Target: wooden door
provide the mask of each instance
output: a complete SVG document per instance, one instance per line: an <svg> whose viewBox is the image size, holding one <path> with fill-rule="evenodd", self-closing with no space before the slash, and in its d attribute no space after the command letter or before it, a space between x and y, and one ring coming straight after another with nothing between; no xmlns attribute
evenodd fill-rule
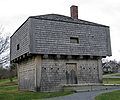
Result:
<svg viewBox="0 0 120 100"><path fill-rule="evenodd" d="M66 78L67 84L77 84L77 64L75 63L67 63L66 66Z"/></svg>

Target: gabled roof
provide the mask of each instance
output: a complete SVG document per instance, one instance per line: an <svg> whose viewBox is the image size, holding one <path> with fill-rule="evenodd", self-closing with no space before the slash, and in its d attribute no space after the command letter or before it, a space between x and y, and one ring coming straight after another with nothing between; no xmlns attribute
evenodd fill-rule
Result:
<svg viewBox="0 0 120 100"><path fill-rule="evenodd" d="M119 67L119 64L114 62L115 61L111 61L109 62L105 62L107 63L103 65L103 69L105 67L109 67L107 66L112 67Z"/></svg>
<svg viewBox="0 0 120 100"><path fill-rule="evenodd" d="M54 21L58 21L72 23L83 24L96 26L109 27L109 26L104 25L91 22L79 19L74 19L71 17L66 16L57 14L46 14L46 15L32 16L28 17L30 18L41 19Z"/></svg>

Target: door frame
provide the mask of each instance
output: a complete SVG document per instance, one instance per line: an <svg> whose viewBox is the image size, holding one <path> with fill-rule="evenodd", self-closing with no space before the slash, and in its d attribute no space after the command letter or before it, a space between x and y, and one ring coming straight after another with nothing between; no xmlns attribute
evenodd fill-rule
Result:
<svg viewBox="0 0 120 100"><path fill-rule="evenodd" d="M70 63L66 63L66 73L67 71L67 64L69 65L70 64L74 64L75 66L75 72L76 76L77 80L76 78L76 83L74 84L78 84L78 78L77 67L77 63ZM66 84L70 84L68 83L67 82L67 77L66 79Z"/></svg>

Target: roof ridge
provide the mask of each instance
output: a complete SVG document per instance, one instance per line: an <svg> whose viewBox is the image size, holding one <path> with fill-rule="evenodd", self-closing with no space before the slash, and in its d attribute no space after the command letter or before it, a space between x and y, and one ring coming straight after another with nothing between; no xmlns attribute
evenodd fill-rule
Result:
<svg viewBox="0 0 120 100"><path fill-rule="evenodd" d="M105 25L104 25L92 22L80 19L74 19L68 16L57 14L46 14L44 15L30 16L29 18L43 19L47 20L60 21L68 22L80 24L84 24L89 25L97 26L110 27Z"/></svg>

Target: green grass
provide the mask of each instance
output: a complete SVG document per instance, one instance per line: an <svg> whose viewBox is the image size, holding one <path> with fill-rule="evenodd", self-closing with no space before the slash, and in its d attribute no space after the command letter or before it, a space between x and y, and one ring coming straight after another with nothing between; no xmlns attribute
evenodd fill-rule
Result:
<svg viewBox="0 0 120 100"><path fill-rule="evenodd" d="M120 76L120 73L118 73L113 76Z"/></svg>
<svg viewBox="0 0 120 100"><path fill-rule="evenodd" d="M11 81L8 79L1 79L0 82L0 86L6 86L17 85L17 78L13 78L13 82L9 82Z"/></svg>
<svg viewBox="0 0 120 100"><path fill-rule="evenodd" d="M103 83L106 84L120 84L120 78L103 78Z"/></svg>
<svg viewBox="0 0 120 100"><path fill-rule="evenodd" d="M95 100L120 100L120 90L116 91L110 92L109 93L105 93L101 94L96 97L95 96Z"/></svg>
<svg viewBox="0 0 120 100"><path fill-rule="evenodd" d="M21 92L17 91L16 87L17 89L17 86L6 86L8 87L3 88L5 87L0 88L0 90L2 89L2 91L0 91L0 95L0 100L33 100L38 99L49 98L54 97L67 95L73 93L71 92L58 92L48 93L34 92Z"/></svg>
<svg viewBox="0 0 120 100"><path fill-rule="evenodd" d="M60 96L68 95L74 93L69 91L63 92L54 92L50 93L46 92L48 93L40 92L24 92L18 91L18 85L16 85L17 81L16 83L17 79L14 79L12 83L7 79L3 79L5 80L0 80L0 100L37 100L35 99L39 100L38 99L48 98Z"/></svg>
<svg viewBox="0 0 120 100"><path fill-rule="evenodd" d="M104 84L120 84L120 78L118 76L120 76L120 73L114 73L114 74L106 74L106 75L103 75L103 82ZM116 77L117 76L117 77Z"/></svg>
<svg viewBox="0 0 120 100"><path fill-rule="evenodd" d="M110 74L107 74L103 75L103 78L109 78L113 76L120 76L120 73L114 73Z"/></svg>
<svg viewBox="0 0 120 100"><path fill-rule="evenodd" d="M104 93L99 95L94 99L97 100L120 100L120 89L119 91L115 91L107 93ZM120 78L106 78L104 76L103 80L103 83L106 84L120 84ZM114 75L116 74L111 74L111 76ZM118 75L118 74L117 73L117 75Z"/></svg>

